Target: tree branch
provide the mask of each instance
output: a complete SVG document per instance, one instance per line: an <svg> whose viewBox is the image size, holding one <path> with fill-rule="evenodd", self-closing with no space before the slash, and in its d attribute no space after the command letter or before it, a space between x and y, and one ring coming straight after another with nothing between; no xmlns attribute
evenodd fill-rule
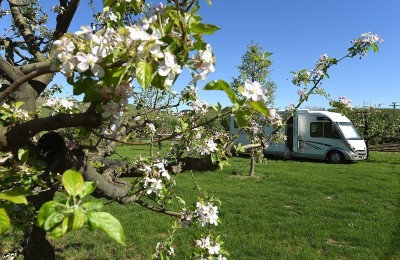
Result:
<svg viewBox="0 0 400 260"><path fill-rule="evenodd" d="M24 76L19 71L15 69L15 67L5 60L0 56L0 71L4 73L4 75L9 81L14 82L18 80L21 76ZM0 98L0 102L2 101Z"/></svg>
<svg viewBox="0 0 400 260"><path fill-rule="evenodd" d="M50 64L49 61L42 61L40 62L32 63L20 66L19 68L22 73L25 74L31 73L33 71L49 68Z"/></svg>
<svg viewBox="0 0 400 260"><path fill-rule="evenodd" d="M0 141L0 151L16 151L25 144L26 140L43 131L48 131L55 130L68 127L77 127L81 126L88 127L92 127L96 128L100 126L102 120L101 115L94 112L87 112L79 114L60 114L53 116L45 118L34 119L30 121L23 123L19 125L14 125L6 127L0 127L0 136L4 134L4 139Z"/></svg>
<svg viewBox="0 0 400 260"><path fill-rule="evenodd" d="M21 85L29 80L42 75L50 73L54 73L50 70L50 66L34 71L31 72L17 79L6 89L0 93L0 103L1 103L13 92ZM1 65L1 61L0 63Z"/></svg>
<svg viewBox="0 0 400 260"><path fill-rule="evenodd" d="M118 140L114 138L107 137L103 135L101 135L93 131L91 131L93 134L100 138L102 138L106 140L113 141L123 144L130 145L147 145L156 143L168 140L183 134L183 133L191 131L194 129L208 124L219 118L226 116L231 113L231 111L227 111L206 121L202 123L195 126L190 127L184 132L174 133L162 138L154 139L152 141L144 142L131 142Z"/></svg>
<svg viewBox="0 0 400 260"><path fill-rule="evenodd" d="M178 212L170 211L163 208L161 208L155 207L139 199L132 197L128 197L132 199L122 199L122 200L124 203L131 202L131 201L136 203L145 208L155 212L164 214L169 216L176 217L181 217L181 214Z"/></svg>
<svg viewBox="0 0 400 260"><path fill-rule="evenodd" d="M71 22L79 5L80 1L81 0L71 0L67 6L67 1L60 1L60 6L65 8L64 12L58 14L57 19L57 23L56 28L53 34L53 38L56 39L60 38L63 34L67 32Z"/></svg>
<svg viewBox="0 0 400 260"><path fill-rule="evenodd" d="M23 15L20 11L21 4L17 3L14 1L8 0L13 18L14 21L19 30L19 31L24 39L27 46L29 52L34 56L37 61L44 61L45 59L44 55L41 53L39 47L35 41L35 36L33 32L32 32Z"/></svg>

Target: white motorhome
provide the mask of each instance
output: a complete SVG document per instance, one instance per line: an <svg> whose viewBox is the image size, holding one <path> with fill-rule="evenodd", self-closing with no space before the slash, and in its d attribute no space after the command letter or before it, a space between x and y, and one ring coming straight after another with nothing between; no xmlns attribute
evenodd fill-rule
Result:
<svg viewBox="0 0 400 260"><path fill-rule="evenodd" d="M324 111L311 111L307 109L305 110L299 110L291 117L287 121L286 126L283 131L287 138L284 143L274 143L269 141L268 146L264 151L265 155L277 156L287 158L304 158L328 160L333 163L340 163L346 161L366 160L367 154L366 144L357 132L350 120L345 116L339 113ZM235 142L244 145L249 144L249 140L246 134L239 134ZM233 116L231 116L230 123L230 131L233 136L239 132ZM271 134L275 130L271 127L264 127L264 136Z"/></svg>

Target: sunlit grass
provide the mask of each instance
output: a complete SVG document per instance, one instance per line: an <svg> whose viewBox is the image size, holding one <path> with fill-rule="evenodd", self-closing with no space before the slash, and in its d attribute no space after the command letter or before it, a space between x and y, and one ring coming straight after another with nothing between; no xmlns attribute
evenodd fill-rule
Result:
<svg viewBox="0 0 400 260"><path fill-rule="evenodd" d="M338 165L328 164L324 162L269 160L266 165L257 164L255 177L248 177L249 158L232 158L229 165L221 171L185 173L176 176L178 193L189 201L199 194L193 182L193 178L199 186L222 201L220 215L222 222L216 229L222 236L233 259L373 259L400 259L400 155L396 153L382 153L372 152L369 161ZM119 205L113 202L104 208L120 220L124 226L127 238L127 247L122 247L101 232L90 233L85 230L71 233L65 238L55 241L58 259L147 259L154 252L156 243L164 239L173 219L167 216L156 214L144 209L137 205ZM187 247L180 248L188 237L187 230L176 239L178 259L186 259ZM133 152L129 148L120 152L125 156Z"/></svg>

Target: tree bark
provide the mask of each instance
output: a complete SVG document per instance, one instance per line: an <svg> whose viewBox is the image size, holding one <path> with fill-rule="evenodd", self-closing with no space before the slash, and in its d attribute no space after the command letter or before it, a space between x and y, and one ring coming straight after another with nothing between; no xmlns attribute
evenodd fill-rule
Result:
<svg viewBox="0 0 400 260"><path fill-rule="evenodd" d="M254 149L251 150L250 161L250 165L249 176L254 176L255 168L255 154Z"/></svg>
<svg viewBox="0 0 400 260"><path fill-rule="evenodd" d="M51 260L55 259L55 250L52 244L47 240L46 235L46 231L36 225L36 219L34 219L32 224L27 226L25 232L25 237L22 244L24 258L28 260L32 259L33 260L40 259ZM28 198L30 202L35 206L35 210L39 210L42 205L46 202L51 200L54 198L55 190L51 188L51 190L39 193L38 195L32 196Z"/></svg>

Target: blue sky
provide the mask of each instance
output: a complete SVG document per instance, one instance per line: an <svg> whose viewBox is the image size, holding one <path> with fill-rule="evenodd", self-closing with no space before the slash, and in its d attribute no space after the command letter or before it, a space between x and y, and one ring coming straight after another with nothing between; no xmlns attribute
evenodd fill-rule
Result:
<svg viewBox="0 0 400 260"><path fill-rule="evenodd" d="M357 37L362 33L370 31L375 34L380 34L384 41L378 53L369 53L365 59L348 59L331 69L330 78L323 82L324 89L335 99L342 95L352 100L353 106L374 105L380 104L384 107L388 107L393 101L400 103L399 84L397 78L400 73L400 22L398 15L400 8L400 1L394 0L373 1L369 0L337 0L333 1L309 0L296 1L290 0L261 0L243 1L233 0L228 2L224 1L213 1L213 7L202 6L201 12L204 16L204 21L218 25L222 29L208 39L213 47L217 60L216 71L209 79L220 78L230 82L233 76L237 76L239 72L236 68L241 62L241 57L246 50L246 46L253 41L259 43L265 50L274 53L271 57L273 62L271 79L277 83L276 106L282 108L297 101L297 88L291 82L292 74L289 72L304 69L311 69L320 55L326 53L337 58L342 57L351 45L351 40ZM328 107L328 101L322 97L314 96L303 106L313 107L317 106Z"/></svg>
<svg viewBox="0 0 400 260"><path fill-rule="evenodd" d="M319 57L324 53L339 58L343 56L351 45L351 40L370 30L373 34L380 34L384 41L378 53L369 53L365 59L348 59L330 70L330 78L323 82L324 89L335 99L342 95L353 101L352 106L375 105L388 107L394 102L400 103L399 84L397 78L400 73L400 20L398 16L400 0L337 0L333 1L315 0L251 0L245 1L233 0L229 1L213 0L211 8L202 0L200 12L203 17L203 22L218 25L221 29L211 36L205 38L212 46L217 60L215 72L208 76L205 82L200 83L199 89L209 80L223 79L231 83L232 77L240 75L236 67L240 65L242 56L246 50L246 46L252 42L260 44L265 51L272 52L271 78L277 85L275 106L282 109L297 100L297 87L291 83L292 74L289 72L304 69L311 69ZM75 20L70 28L72 32L78 30L80 25L90 24L91 12L85 0L82 0ZM225 106L230 104L223 92L213 91L200 91L200 98L210 104L220 103ZM328 100L319 96L313 96L302 107L328 107ZM185 76L177 82L177 90L182 89L189 80ZM44 1L44 5L51 5L51 2Z"/></svg>

